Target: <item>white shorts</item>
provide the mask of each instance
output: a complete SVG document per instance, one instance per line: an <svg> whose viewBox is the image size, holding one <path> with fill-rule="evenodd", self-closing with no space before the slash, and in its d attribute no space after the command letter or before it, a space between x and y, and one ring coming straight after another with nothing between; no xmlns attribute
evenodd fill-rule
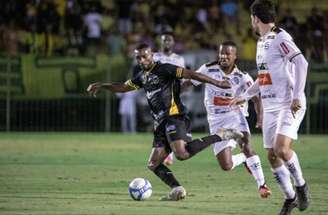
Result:
<svg viewBox="0 0 328 215"><path fill-rule="evenodd" d="M298 111L297 111L294 118L290 109L283 109L281 110L270 112L264 112L263 115L263 134L264 148L273 148L273 147L277 133L278 134L284 135L292 139L296 140L298 137L298 130L303 119L305 114L306 109L302 109Z"/></svg>
<svg viewBox="0 0 328 215"><path fill-rule="evenodd" d="M212 134L216 134L219 129L222 128L232 129L236 129L242 132L246 132L250 134L249 126L245 116L244 116L242 112L237 112L233 111L228 113L220 114L218 116L215 120L209 120L209 126L211 135ZM214 154L216 155L226 148L228 147L235 148L237 144L238 143L234 140L229 140L225 141L221 141L214 144L213 147Z"/></svg>

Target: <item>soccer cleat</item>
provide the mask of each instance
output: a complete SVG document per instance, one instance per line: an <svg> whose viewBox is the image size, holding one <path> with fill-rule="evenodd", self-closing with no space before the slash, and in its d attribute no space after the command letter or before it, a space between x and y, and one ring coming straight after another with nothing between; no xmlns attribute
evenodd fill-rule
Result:
<svg viewBox="0 0 328 215"><path fill-rule="evenodd" d="M228 140L233 139L238 140L242 138L243 138L244 134L239 131L235 129L229 129L221 128L217 131L217 135L223 140Z"/></svg>
<svg viewBox="0 0 328 215"><path fill-rule="evenodd" d="M302 211L306 210L308 207L310 202L309 200L310 196L308 187L306 183L302 186L298 187L296 185L296 193L297 197L298 205L299 210Z"/></svg>
<svg viewBox="0 0 328 215"><path fill-rule="evenodd" d="M290 215L292 211L296 206L297 208L297 199L295 194L295 197L292 199L286 199L280 212L279 215Z"/></svg>
<svg viewBox="0 0 328 215"><path fill-rule="evenodd" d="M268 186L265 184L264 184L259 187L259 191L261 198L268 198L272 193Z"/></svg>
<svg viewBox="0 0 328 215"><path fill-rule="evenodd" d="M186 196L186 191L183 186L179 186L174 188L169 192L169 194L160 198L161 201L178 201L184 199Z"/></svg>

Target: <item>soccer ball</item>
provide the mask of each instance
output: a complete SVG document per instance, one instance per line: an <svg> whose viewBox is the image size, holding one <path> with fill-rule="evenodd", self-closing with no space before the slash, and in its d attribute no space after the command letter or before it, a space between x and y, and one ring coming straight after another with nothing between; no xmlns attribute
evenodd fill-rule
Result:
<svg viewBox="0 0 328 215"><path fill-rule="evenodd" d="M135 178L130 182L128 192L129 190L129 193L132 198L133 199L137 201L142 201L147 199L150 198L150 197L152 193L152 187L150 183L147 179L141 178Z"/></svg>

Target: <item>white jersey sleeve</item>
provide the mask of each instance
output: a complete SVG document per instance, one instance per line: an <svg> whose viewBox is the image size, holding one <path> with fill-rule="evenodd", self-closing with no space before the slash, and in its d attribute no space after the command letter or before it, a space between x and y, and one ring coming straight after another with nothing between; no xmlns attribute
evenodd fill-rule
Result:
<svg viewBox="0 0 328 215"><path fill-rule="evenodd" d="M242 84L243 92L241 93L245 93L249 87L250 88L254 83L254 82L251 76L247 73L246 72L243 76L243 86ZM246 103L240 105L242 112L244 115L244 116L248 117L249 116L248 109L248 101L244 102Z"/></svg>
<svg viewBox="0 0 328 215"><path fill-rule="evenodd" d="M296 56L300 54L301 54L301 52L299 48L297 47L292 38L286 31L282 31L281 33L277 34L277 41L279 48L280 51L282 55L283 56L285 57L290 61Z"/></svg>
<svg viewBox="0 0 328 215"><path fill-rule="evenodd" d="M200 68L195 71L195 72L206 75L207 71L207 69L206 64L203 64ZM195 86L198 86L203 83L196 80L191 79L192 84Z"/></svg>

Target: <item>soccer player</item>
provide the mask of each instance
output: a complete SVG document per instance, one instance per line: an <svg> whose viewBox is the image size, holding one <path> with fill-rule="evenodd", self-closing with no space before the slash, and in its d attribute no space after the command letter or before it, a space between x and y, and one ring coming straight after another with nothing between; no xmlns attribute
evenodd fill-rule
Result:
<svg viewBox="0 0 328 215"><path fill-rule="evenodd" d="M177 180L170 169L162 163L172 150L178 160L187 160L213 143L220 141L234 138L237 139L242 138L243 134L235 130L229 129L219 129L216 134L193 140L191 138L189 120L185 113L185 108L180 99L180 79L184 78L189 79L194 79L203 82L210 83L218 87L225 88L231 88L230 84L226 81L218 81L207 76L170 64L163 64L154 61L152 49L146 44L139 44L135 50L135 56L138 63L142 69L140 73L124 83L102 83L98 82L90 84L86 90L94 97L101 88L115 92L126 92L143 88L145 92L151 111L154 122L154 133L153 146L148 163L148 168L152 171L165 183L172 189L170 193L161 200L179 200L185 198L186 192Z"/></svg>
<svg viewBox="0 0 328 215"><path fill-rule="evenodd" d="M173 50L175 43L173 33L169 32L164 32L161 34L160 41L160 52L155 52L153 56L153 57L155 61L159 61L162 63L167 63L175 65L180 67L185 68L185 62L183 57L173 52ZM172 165L174 160L173 156L173 152L172 152L165 158L164 163L166 165Z"/></svg>
<svg viewBox="0 0 328 215"><path fill-rule="evenodd" d="M226 89L218 88L206 83L205 90L204 102L207 112L207 117L211 134L215 134L218 128L231 128L239 130L243 133L244 136L239 143L243 152L236 155L232 155L232 149L236 147L237 142L233 140L226 140L215 143L213 149L218 162L223 170L228 171L242 163L244 163L255 179L261 197L266 198L272 194L266 184L259 156L255 152L251 147L250 138L250 132L246 116L248 116L248 106L246 103L242 106L238 105L232 105L231 107L229 102L234 98L240 96L253 83L253 79L246 73L239 70L235 64L237 57L237 47L235 43L231 41L226 41L219 46L218 53L218 60L202 65L196 72L206 75L220 81L229 81L231 85L231 89ZM252 97L258 117L257 117L259 124L261 121L261 105L258 96ZM192 80L193 85L197 85L201 84L199 81Z"/></svg>
<svg viewBox="0 0 328 215"><path fill-rule="evenodd" d="M279 215L289 215L294 208L298 207L301 212L309 207L309 193L308 186L303 176L300 164L296 153L292 149L292 144L293 140L297 139L297 133L304 116L306 108L306 100L304 91L306 80L308 63L297 46L295 44L291 36L284 30L275 26L275 8L271 1L265 0L257 0L250 6L252 27L260 36L257 45L257 50L256 59L258 70L258 77L254 84L247 90L243 96L234 100L231 104L238 104L252 97L260 92L263 109L263 136L264 146L267 150L268 159L271 165L276 180L285 196L285 200ZM295 191L291 182L290 176L294 179Z"/></svg>

